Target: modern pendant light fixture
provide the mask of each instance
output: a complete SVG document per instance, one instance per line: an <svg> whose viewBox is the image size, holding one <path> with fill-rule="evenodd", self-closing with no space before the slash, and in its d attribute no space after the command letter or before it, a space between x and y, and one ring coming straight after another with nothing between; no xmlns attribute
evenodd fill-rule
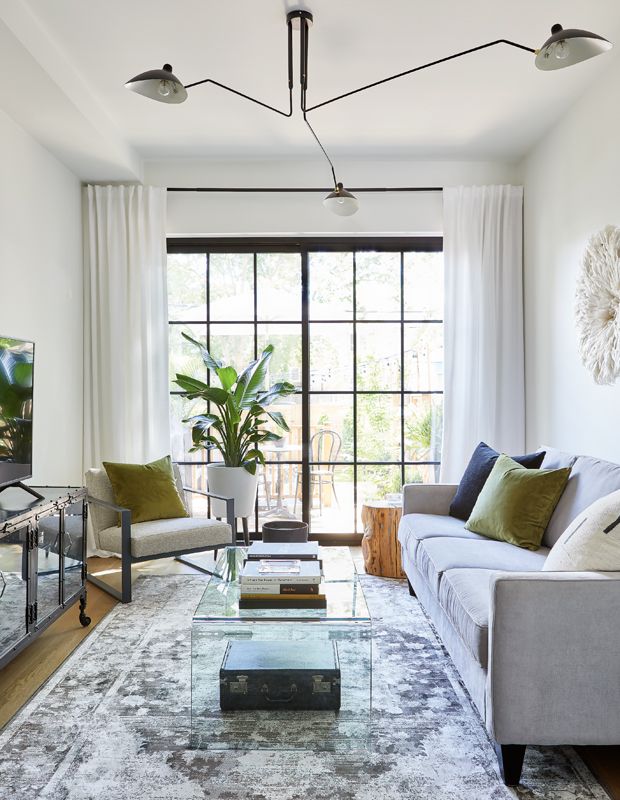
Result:
<svg viewBox="0 0 620 800"><path fill-rule="evenodd" d="M337 183L336 188L325 197L323 201L323 206L338 216L349 216L355 214L359 208L359 202L355 196L344 188L342 183Z"/></svg>
<svg viewBox="0 0 620 800"><path fill-rule="evenodd" d="M356 213L360 207L357 198L337 180L335 168L328 154L307 118L307 114L312 111L377 86L452 60L498 45L506 45L533 54L535 66L542 71L555 70L574 65L610 50L612 43L597 34L578 29L564 29L558 23L552 27L550 36L538 50L506 39L498 39L412 68L403 72L387 77L308 107L306 100L308 81L308 53L309 29L313 22L313 14L305 9L296 9L288 12L286 18L288 34L288 76L289 106L288 111L281 110L215 80L208 78L184 85L173 73L170 65L166 64L160 69L150 70L134 77L125 84L129 90L161 103L178 104L187 100L187 89L204 84L212 84L239 97L285 117L291 117L293 113L293 30L299 30L300 51L299 81L301 89L301 108L303 119L318 144L330 166L335 188L323 199L323 206L339 216L348 216Z"/></svg>
<svg viewBox="0 0 620 800"><path fill-rule="evenodd" d="M174 75L170 64L164 64L162 69L149 70L134 77L125 84L126 88L136 93L157 101L170 104L176 104L184 102L187 98L187 91L179 79Z"/></svg>
<svg viewBox="0 0 620 800"><path fill-rule="evenodd" d="M609 41L598 35L590 32L578 29L570 29L564 30L560 24L556 24L551 29L551 35L537 53L535 63L538 69L546 71L559 69L582 62L612 49L612 45Z"/></svg>

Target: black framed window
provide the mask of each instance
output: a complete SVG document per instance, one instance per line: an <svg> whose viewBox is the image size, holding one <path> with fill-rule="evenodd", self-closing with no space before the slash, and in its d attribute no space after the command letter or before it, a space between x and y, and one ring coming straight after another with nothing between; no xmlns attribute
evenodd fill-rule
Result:
<svg viewBox="0 0 620 800"><path fill-rule="evenodd" d="M206 486L206 453L188 454L190 435L180 421L195 409L181 397L172 380L178 371L208 379L200 358L180 335L184 329L205 343L214 354L240 370L269 343L275 346L268 381L287 379L296 386L297 392L276 408L284 414L291 429L281 445L266 449L267 466L260 471L256 512L249 529L259 531L265 519L292 516L309 521L313 537L354 542L361 534L360 512L363 501L397 495L405 482L435 482L438 478L441 449L443 394L443 258L441 237L399 239L168 240L168 250L172 456L183 466L185 480L198 488Z"/></svg>

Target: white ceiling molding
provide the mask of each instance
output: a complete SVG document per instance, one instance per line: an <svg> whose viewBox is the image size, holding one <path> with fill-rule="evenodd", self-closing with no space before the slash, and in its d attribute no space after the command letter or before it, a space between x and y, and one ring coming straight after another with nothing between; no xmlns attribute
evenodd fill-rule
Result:
<svg viewBox="0 0 620 800"><path fill-rule="evenodd" d="M22 0L0 0L0 65L4 74L12 77L0 83L0 107L84 181L140 181L142 176L142 159L126 139L88 85Z"/></svg>

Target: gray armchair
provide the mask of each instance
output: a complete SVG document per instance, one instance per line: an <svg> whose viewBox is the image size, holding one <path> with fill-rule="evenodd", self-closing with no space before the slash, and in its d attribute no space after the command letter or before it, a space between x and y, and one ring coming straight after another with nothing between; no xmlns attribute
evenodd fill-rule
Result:
<svg viewBox="0 0 620 800"><path fill-rule="evenodd" d="M186 495L187 492L226 501L227 521L192 516L143 522L131 524L131 510L115 505L113 490L106 472L102 469L91 469L86 472L85 483L87 489L89 516L97 548L121 554L121 592L92 574L87 575L89 581L125 604L132 600L131 573L132 564L160 558L173 557L180 561L209 574L214 574L209 570L183 558L187 554L214 551L216 559L218 549L235 544L234 500L183 486L179 466L174 463L173 468L178 490L187 510L191 514Z"/></svg>

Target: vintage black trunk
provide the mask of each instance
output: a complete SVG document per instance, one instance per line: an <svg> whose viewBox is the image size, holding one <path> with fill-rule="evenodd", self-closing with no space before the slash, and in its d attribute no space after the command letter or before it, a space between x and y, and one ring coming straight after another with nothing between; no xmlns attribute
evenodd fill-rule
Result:
<svg viewBox="0 0 620 800"><path fill-rule="evenodd" d="M296 641L249 641L229 642L220 671L220 705L222 710L339 710L341 701L340 669L336 644L330 641L301 643Z"/></svg>

